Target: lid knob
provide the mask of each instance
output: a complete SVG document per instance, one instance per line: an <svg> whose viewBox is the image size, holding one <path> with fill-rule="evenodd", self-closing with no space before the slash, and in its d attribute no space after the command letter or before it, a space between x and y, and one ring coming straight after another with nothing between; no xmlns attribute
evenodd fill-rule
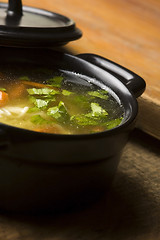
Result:
<svg viewBox="0 0 160 240"><path fill-rule="evenodd" d="M64 45L70 41L76 40L82 36L82 32L77 28L73 20L67 17L57 13L48 11L43 9L36 8L28 6L23 6L22 3L23 0L8 0L8 4L6 3L0 3L0 46L15 47L41 48L46 48Z"/></svg>
<svg viewBox="0 0 160 240"><path fill-rule="evenodd" d="M6 25L18 25L23 14L22 9L22 4L21 0L9 0L7 12L6 21Z"/></svg>

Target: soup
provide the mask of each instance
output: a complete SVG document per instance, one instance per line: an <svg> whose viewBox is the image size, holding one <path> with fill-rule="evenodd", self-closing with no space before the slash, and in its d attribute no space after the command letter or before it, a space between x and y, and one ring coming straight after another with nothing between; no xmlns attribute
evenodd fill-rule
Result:
<svg viewBox="0 0 160 240"><path fill-rule="evenodd" d="M0 65L0 122L13 126L39 132L61 134L87 134L99 132L114 128L120 124L123 118L123 106L114 98L110 92L96 86L96 84L92 83L76 73L68 73L65 71L59 71L41 66L37 66L29 65L25 66L22 64L17 67L16 65Z"/></svg>

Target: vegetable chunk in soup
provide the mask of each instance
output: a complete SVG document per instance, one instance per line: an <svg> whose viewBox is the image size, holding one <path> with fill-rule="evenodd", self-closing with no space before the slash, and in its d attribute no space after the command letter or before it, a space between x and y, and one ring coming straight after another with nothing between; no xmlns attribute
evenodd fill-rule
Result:
<svg viewBox="0 0 160 240"><path fill-rule="evenodd" d="M61 134L87 134L99 132L111 129L119 125L123 118L123 108L117 100L107 91L97 87L94 83L88 82L77 74L73 73L68 74L64 71L56 71L49 68L45 68L41 66L27 66L22 65L17 67L12 64L11 66L7 65L0 65L0 122L13 126L39 132Z"/></svg>

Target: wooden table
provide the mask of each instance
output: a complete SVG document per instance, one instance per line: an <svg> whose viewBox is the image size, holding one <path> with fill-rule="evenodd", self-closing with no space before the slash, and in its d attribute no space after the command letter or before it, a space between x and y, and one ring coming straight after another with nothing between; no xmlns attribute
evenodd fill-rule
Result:
<svg viewBox="0 0 160 240"><path fill-rule="evenodd" d="M132 135L124 151L111 191L105 196L95 203L83 209L58 215L34 216L21 216L10 214L0 213L0 240L105 240L117 240L121 239L126 240L160 240L160 149L159 151L160 142L136 129ZM160 118L160 73L159 69L160 55L160 1L154 0L131 0L129 1L121 0L40 0L24 0L23 4L34 6L61 13L74 19L78 26L83 32L83 37L79 40L68 44L62 49L74 54L87 52L99 54L129 68L143 77L147 83L147 90L139 100L140 104L140 110L138 126L150 134L160 138L160 130L159 126Z"/></svg>

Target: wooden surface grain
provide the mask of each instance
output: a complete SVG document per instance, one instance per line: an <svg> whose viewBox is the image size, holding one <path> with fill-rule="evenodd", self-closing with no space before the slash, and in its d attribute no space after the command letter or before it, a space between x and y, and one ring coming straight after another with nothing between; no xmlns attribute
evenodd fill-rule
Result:
<svg viewBox="0 0 160 240"><path fill-rule="evenodd" d="M22 216L7 214L0 212L0 240L107 240L160 240L160 178L159 174L160 168L160 158L159 141L147 135L136 130L132 135L130 140L125 149L110 193L94 204L84 209L66 213L61 215L31 216ZM90 52L88 53L95 53L112 60L134 71L145 79L147 83L147 88L143 96L139 99L140 107L138 126L150 134L160 138L159 121L160 123L160 73L159 69L160 55L160 1L154 0L86 0L23 0L23 4L42 8L63 14L75 20L78 26L83 32L83 36L80 40L70 43L64 47L64 50L74 54Z"/></svg>

